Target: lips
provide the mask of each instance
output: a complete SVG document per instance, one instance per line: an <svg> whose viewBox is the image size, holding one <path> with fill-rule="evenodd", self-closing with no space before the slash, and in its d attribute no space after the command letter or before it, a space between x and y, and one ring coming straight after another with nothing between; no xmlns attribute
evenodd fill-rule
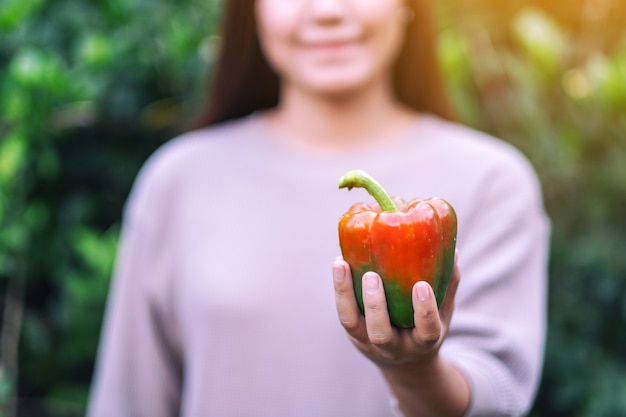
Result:
<svg viewBox="0 0 626 417"><path fill-rule="evenodd" d="M359 39L353 38L343 38L341 39L323 39L312 41L306 41L301 43L301 46L306 49L313 51L339 52L358 45L359 43Z"/></svg>
<svg viewBox="0 0 626 417"><path fill-rule="evenodd" d="M310 31L300 34L299 39L299 43L305 47L320 48L338 48L347 46L358 43L361 40L362 36L360 32L356 30L343 30L341 31L329 31L325 33L322 31Z"/></svg>
<svg viewBox="0 0 626 417"><path fill-rule="evenodd" d="M349 31L345 31L330 33L319 32L315 33L311 32L302 34L298 42L303 52L311 53L315 59L320 59L324 61L330 60L331 61L347 59L363 42L363 38L359 32L354 29Z"/></svg>
<svg viewBox="0 0 626 417"><path fill-rule="evenodd" d="M356 44L356 42L350 41L331 41L333 42L328 42L312 43L304 46L314 50L325 50L332 51L339 50L347 48Z"/></svg>

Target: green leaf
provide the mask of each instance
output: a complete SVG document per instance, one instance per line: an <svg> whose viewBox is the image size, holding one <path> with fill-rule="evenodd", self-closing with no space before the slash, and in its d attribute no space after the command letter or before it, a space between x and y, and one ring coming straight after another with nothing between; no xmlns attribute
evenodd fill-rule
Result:
<svg viewBox="0 0 626 417"><path fill-rule="evenodd" d="M64 89L71 90L71 84L67 78L66 73L66 69L62 63L59 56L32 46L24 46L18 50L17 54L12 59L9 66L9 75L16 83L24 87L44 89L50 92L58 92Z"/></svg>
<svg viewBox="0 0 626 417"><path fill-rule="evenodd" d="M90 67L95 68L100 68L111 62L113 55L113 49L109 38L100 33L89 33L81 42L79 46L79 56L80 60Z"/></svg>
<svg viewBox="0 0 626 417"><path fill-rule="evenodd" d="M11 77L18 83L24 86L30 87L42 85L46 77L45 69L46 71L45 57L43 52L35 48L29 46L21 48L13 58L10 64L9 71Z"/></svg>
<svg viewBox="0 0 626 417"><path fill-rule="evenodd" d="M86 227L82 227L75 231L72 237L73 247L85 263L97 273L108 277L112 272L117 248L118 234L117 228L110 229L104 234L99 233L92 229Z"/></svg>
<svg viewBox="0 0 626 417"><path fill-rule="evenodd" d="M8 31L22 24L32 16L45 2L45 0L3 0L0 9L0 31Z"/></svg>
<svg viewBox="0 0 626 417"><path fill-rule="evenodd" d="M15 132L11 133L0 142L0 188L12 187L18 173L22 169L26 163L27 149L26 139L22 134Z"/></svg>
<svg viewBox="0 0 626 417"><path fill-rule="evenodd" d="M16 122L27 117L30 112L30 98L28 94L26 94L25 90L14 84L10 84L0 91L0 108L5 123L9 123Z"/></svg>
<svg viewBox="0 0 626 417"><path fill-rule="evenodd" d="M546 71L551 74L555 73L561 68L564 59L569 52L568 43L565 35L559 26L543 12L537 9L529 9L522 10L516 18L513 24L513 33L518 41L538 66L541 71Z"/></svg>
<svg viewBox="0 0 626 417"><path fill-rule="evenodd" d="M587 72L596 92L607 105L623 103L626 103L626 52L612 57L604 55L606 54L597 53L590 59L587 65Z"/></svg>

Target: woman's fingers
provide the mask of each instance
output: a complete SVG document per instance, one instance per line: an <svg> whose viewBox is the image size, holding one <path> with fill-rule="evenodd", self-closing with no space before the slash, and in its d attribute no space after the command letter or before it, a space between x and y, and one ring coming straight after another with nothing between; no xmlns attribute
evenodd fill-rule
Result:
<svg viewBox="0 0 626 417"><path fill-rule="evenodd" d="M335 294L336 307L340 323L353 338L360 339L366 338L366 333L364 321L355 297L350 271L348 264L340 258L336 258L332 269Z"/></svg>
<svg viewBox="0 0 626 417"><path fill-rule="evenodd" d="M426 281L420 281L414 285L412 293L412 298L414 309L414 317L415 327L413 331L413 338L417 345L427 350L436 346L439 342L442 335L442 326L436 301L432 288Z"/></svg>
<svg viewBox="0 0 626 417"><path fill-rule="evenodd" d="M368 337L370 342L375 346L384 350L390 346L393 340L394 334L387 309L387 305L382 281L379 275L373 272L368 272L363 275L362 281L363 295L363 299L365 314L365 320Z"/></svg>
<svg viewBox="0 0 626 417"><path fill-rule="evenodd" d="M374 350L384 350L390 346L394 333L388 315L384 291L381 279L376 273L370 272L363 275L362 294L365 310L365 317L361 312L358 306L354 292L349 266L346 262L339 258L333 263L333 277L337 312L341 324L358 347L365 352L373 353Z"/></svg>
<svg viewBox="0 0 626 417"><path fill-rule="evenodd" d="M349 265L339 257L333 264L333 272L336 306L340 322L359 349L368 354L384 359L392 359L408 354L429 354L437 350L449 324L454 307L454 300L460 279L460 273L456 261L445 299L439 310L432 287L425 281L415 283L412 293L415 329L397 329L392 326L389 316L382 280L376 272L366 272L362 278L362 295L365 315L361 313L356 300Z"/></svg>
<svg viewBox="0 0 626 417"><path fill-rule="evenodd" d="M437 309L436 300L431 286L425 282L419 282L414 285L412 297L413 299L415 328L413 332L413 338L416 343L423 348L428 349L437 347L443 337L450 323L454 308L455 298L460 281L460 271L457 262L457 255L455 252L455 262L449 284L443 301L439 309Z"/></svg>

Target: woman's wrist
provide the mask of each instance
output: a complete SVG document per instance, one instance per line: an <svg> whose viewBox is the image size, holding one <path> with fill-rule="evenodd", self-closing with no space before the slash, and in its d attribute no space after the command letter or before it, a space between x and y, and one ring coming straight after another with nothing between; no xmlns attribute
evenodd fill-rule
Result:
<svg viewBox="0 0 626 417"><path fill-rule="evenodd" d="M442 359L437 353L432 356L427 358L422 358L418 361L408 362L393 363L381 366L381 370L386 379L390 379L400 386L415 387L421 384L429 386L434 382L443 378L447 370L446 364L442 363Z"/></svg>
<svg viewBox="0 0 626 417"><path fill-rule="evenodd" d="M453 416L457 417L463 415L470 402L470 391L469 384L462 373L455 367L438 354L426 360L410 364L406 363L401 366L391 366L380 368L398 402L399 407L406 417L415 416Z"/></svg>

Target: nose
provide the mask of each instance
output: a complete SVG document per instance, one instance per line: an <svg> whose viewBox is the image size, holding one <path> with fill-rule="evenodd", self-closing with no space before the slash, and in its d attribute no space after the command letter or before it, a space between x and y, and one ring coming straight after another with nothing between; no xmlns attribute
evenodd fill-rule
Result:
<svg viewBox="0 0 626 417"><path fill-rule="evenodd" d="M309 15L318 25L329 26L335 25L344 19L347 9L346 0L309 0Z"/></svg>

